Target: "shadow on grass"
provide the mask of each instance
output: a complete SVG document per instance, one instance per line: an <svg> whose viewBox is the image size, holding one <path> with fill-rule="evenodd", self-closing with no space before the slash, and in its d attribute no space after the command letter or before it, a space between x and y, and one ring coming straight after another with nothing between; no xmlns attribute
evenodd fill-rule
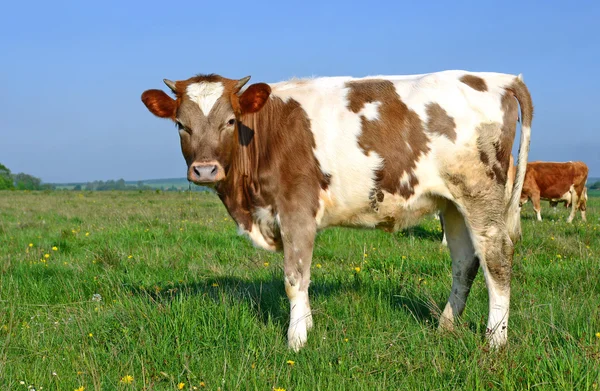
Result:
<svg viewBox="0 0 600 391"><path fill-rule="evenodd" d="M206 296L217 302L227 301L247 304L264 324L273 323L278 325L284 333L289 321L289 302L286 296L283 281L278 274L273 274L270 278L262 279L243 279L235 277L214 277L201 282L183 283L166 283L162 282L151 286L137 286L133 284L124 284L124 288L128 290L133 294L146 297L153 302L165 305L181 296ZM392 309L404 311L421 324L436 325L439 314L439 305L432 298L418 292L418 289L408 289L385 287L376 288L369 285L371 282L356 279L347 281L316 281L311 284L310 293L312 298L321 301L348 293L355 293L365 296L364 300L376 302L378 296L387 297ZM319 310L313 307L313 313Z"/></svg>
<svg viewBox="0 0 600 391"><path fill-rule="evenodd" d="M437 242L441 242L443 236L441 232L433 232L426 229L421 226L415 226L402 231L406 236L411 237Z"/></svg>

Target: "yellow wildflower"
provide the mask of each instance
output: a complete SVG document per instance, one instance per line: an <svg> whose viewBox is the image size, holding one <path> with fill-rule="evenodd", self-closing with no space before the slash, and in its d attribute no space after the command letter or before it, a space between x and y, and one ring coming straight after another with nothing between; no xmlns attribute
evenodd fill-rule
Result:
<svg viewBox="0 0 600 391"><path fill-rule="evenodd" d="M277 387L278 388L274 388L273 391L287 391L283 388Z"/></svg>
<svg viewBox="0 0 600 391"><path fill-rule="evenodd" d="M93 337L93 333L90 333L89 332L88 337L92 338L90 337Z"/></svg>
<svg viewBox="0 0 600 391"><path fill-rule="evenodd" d="M294 366L295 362L296 361L291 360L287 360L287 361L286 363L290 366Z"/></svg>
<svg viewBox="0 0 600 391"><path fill-rule="evenodd" d="M357 266L357 267L354 268L354 271L358 273L359 272L361 271L361 268Z"/></svg>
<svg viewBox="0 0 600 391"><path fill-rule="evenodd" d="M133 381L134 380L133 376L129 375L127 375L122 378L121 377L120 383L125 384L131 384Z"/></svg>
<svg viewBox="0 0 600 391"><path fill-rule="evenodd" d="M33 243L29 243L29 247L33 247L35 245Z"/></svg>
<svg viewBox="0 0 600 391"><path fill-rule="evenodd" d="M344 338L344 342L348 342L350 340L348 338Z"/></svg>
<svg viewBox="0 0 600 391"><path fill-rule="evenodd" d="M90 234L91 233L87 232L85 234L86 237L90 236Z"/></svg>
<svg viewBox="0 0 600 391"><path fill-rule="evenodd" d="M319 263L317 263L316 266L318 268L322 268L322 265Z"/></svg>
<svg viewBox="0 0 600 391"><path fill-rule="evenodd" d="M202 387L206 387L206 386L205 382L201 381L199 385Z"/></svg>
<svg viewBox="0 0 600 391"><path fill-rule="evenodd" d="M269 262L264 262L264 266L267 267L269 266Z"/></svg>
<svg viewBox="0 0 600 391"><path fill-rule="evenodd" d="M128 255L127 259L128 258L129 259L133 258L133 255Z"/></svg>
<svg viewBox="0 0 600 391"><path fill-rule="evenodd" d="M214 283L213 282L212 287L218 287L218 283Z"/></svg>
<svg viewBox="0 0 600 391"><path fill-rule="evenodd" d="M600 338L600 332L598 332L594 335L598 338Z"/></svg>
<svg viewBox="0 0 600 391"><path fill-rule="evenodd" d="M177 384L177 388L178 390L182 390L185 386L185 383L181 382Z"/></svg>
<svg viewBox="0 0 600 391"><path fill-rule="evenodd" d="M44 254L44 258L48 259L50 256L50 254Z"/></svg>
<svg viewBox="0 0 600 391"><path fill-rule="evenodd" d="M57 246L53 246L52 249L54 251L58 251L58 247Z"/></svg>
<svg viewBox="0 0 600 391"><path fill-rule="evenodd" d="M80 387L75 389L74 391L84 391L85 389L85 387L83 386Z"/></svg>

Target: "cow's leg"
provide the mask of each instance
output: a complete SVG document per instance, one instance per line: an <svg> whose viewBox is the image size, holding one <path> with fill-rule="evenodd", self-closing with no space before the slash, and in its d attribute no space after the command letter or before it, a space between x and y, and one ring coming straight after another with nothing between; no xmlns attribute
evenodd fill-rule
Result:
<svg viewBox="0 0 600 391"><path fill-rule="evenodd" d="M439 329L453 330L455 318L461 315L464 310L467 298L479 267L479 261L476 256L471 237L463 216L452 202L448 202L448 205L444 213L443 218L445 229L445 235L452 259L452 271L453 281L449 299L441 316L439 322Z"/></svg>
<svg viewBox="0 0 600 391"><path fill-rule="evenodd" d="M442 234L442 245L447 246L447 240L446 236L444 218L443 213L440 213L438 214L441 226Z"/></svg>
<svg viewBox="0 0 600 391"><path fill-rule="evenodd" d="M489 314L487 326L487 333L490 344L494 349L503 346L507 341L507 332L510 298L510 284L513 250L513 244L509 236L505 218L505 204L499 191L495 195L493 188L482 198L470 198L468 202L457 209L463 216L466 227L460 227L460 231L469 233L472 248L465 244L459 247L458 255L453 257L453 263L460 260L459 254L466 258L464 270L468 272L464 283L471 283L476 271L476 259L478 259L484 275L489 297ZM450 224L446 223L449 246L451 234ZM456 300L457 313L461 310L460 305L464 306L464 301L460 302ZM467 257L472 251L474 258ZM465 296L468 291L464 290L462 295ZM463 233L464 238L467 234Z"/></svg>
<svg viewBox="0 0 600 391"><path fill-rule="evenodd" d="M490 226L480 235L481 253L485 254L480 260L489 294L489 314L487 328L487 332L491 347L499 348L507 343L507 331L509 314L510 294L510 282L512 265L513 249L513 244L503 226Z"/></svg>
<svg viewBox="0 0 600 391"><path fill-rule="evenodd" d="M281 215L281 232L284 248L284 259L285 288L290 304L290 322L288 330L288 346L297 352L307 341L307 332L313 325L312 316L309 302L308 289L310 282L310 269L316 231L315 221L310 214L305 215L297 214L288 215Z"/></svg>
<svg viewBox="0 0 600 391"><path fill-rule="evenodd" d="M531 199L532 200L533 208L536 213L537 219L538 221L542 221L541 212L541 203L540 194L541 193L537 192L532 194Z"/></svg>
<svg viewBox="0 0 600 391"><path fill-rule="evenodd" d="M513 245L503 220L503 205L499 204L482 213L486 209L472 210L468 222L470 224L475 252L479 259L486 283L489 299L489 311L487 327L487 337L492 348L499 348L506 344L510 299L510 285L513 251Z"/></svg>
<svg viewBox="0 0 600 391"><path fill-rule="evenodd" d="M581 212L581 216L583 221L585 222L586 220L587 197L587 188L584 187L582 195L580 200L580 204L579 208Z"/></svg>
<svg viewBox="0 0 600 391"><path fill-rule="evenodd" d="M575 189L571 189L571 211L569 216L567 220L568 223L571 223L575 216L579 203L579 198L577 193Z"/></svg>

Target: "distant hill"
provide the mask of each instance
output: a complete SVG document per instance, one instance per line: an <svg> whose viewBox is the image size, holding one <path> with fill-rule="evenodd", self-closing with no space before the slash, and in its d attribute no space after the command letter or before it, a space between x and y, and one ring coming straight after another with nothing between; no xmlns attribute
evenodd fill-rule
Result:
<svg viewBox="0 0 600 391"><path fill-rule="evenodd" d="M153 179L134 181L124 181L126 185L131 188L128 190L135 190L135 188L142 186L146 188L165 190L165 191L172 190L179 190L179 191L191 189L193 191L213 191L209 188L204 186L199 186L189 182L186 178L165 178L161 179ZM53 184L57 190L73 190L77 187L84 189L87 184L92 182L72 182L70 183L55 183Z"/></svg>

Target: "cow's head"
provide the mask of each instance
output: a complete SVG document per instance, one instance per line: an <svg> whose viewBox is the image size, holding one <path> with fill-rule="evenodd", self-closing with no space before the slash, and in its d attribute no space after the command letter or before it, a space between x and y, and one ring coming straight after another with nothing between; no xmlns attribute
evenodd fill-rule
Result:
<svg viewBox="0 0 600 391"><path fill-rule="evenodd" d="M239 92L249 80L249 76L239 80L227 79L217 75L195 76L187 80L174 82L164 79L165 83L175 95L175 100L161 90L154 89L145 91L141 97L148 110L158 117L172 119L179 129L182 151L188 167L187 179L195 183L213 183L223 180L226 176L231 163L237 125L242 115L259 111L267 101L271 90L267 84L261 83L252 85L243 92Z"/></svg>

